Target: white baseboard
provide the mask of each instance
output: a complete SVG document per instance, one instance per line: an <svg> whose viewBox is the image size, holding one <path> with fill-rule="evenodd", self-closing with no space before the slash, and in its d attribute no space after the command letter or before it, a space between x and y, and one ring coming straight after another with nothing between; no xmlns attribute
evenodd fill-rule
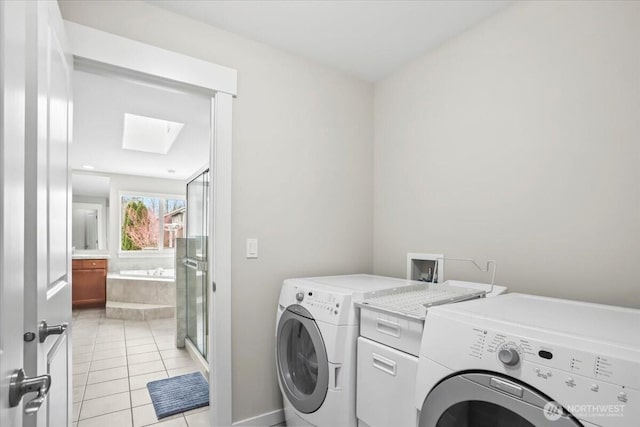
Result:
<svg viewBox="0 0 640 427"><path fill-rule="evenodd" d="M268 427L276 425L284 422L284 409L280 409L274 411L259 415L254 417L239 421L233 423L233 426L260 427Z"/></svg>

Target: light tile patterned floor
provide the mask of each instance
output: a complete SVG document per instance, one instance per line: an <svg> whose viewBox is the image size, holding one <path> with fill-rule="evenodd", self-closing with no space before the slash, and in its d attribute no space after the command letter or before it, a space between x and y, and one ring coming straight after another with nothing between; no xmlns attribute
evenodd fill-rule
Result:
<svg viewBox="0 0 640 427"><path fill-rule="evenodd" d="M173 319L146 321L125 321L105 318L102 309L73 310L73 427L133 427L153 425L161 425L167 427L181 426L198 427L208 425L208 407L192 411L157 421L146 384L150 381L197 371L196 365L185 350L175 348L175 325Z"/></svg>

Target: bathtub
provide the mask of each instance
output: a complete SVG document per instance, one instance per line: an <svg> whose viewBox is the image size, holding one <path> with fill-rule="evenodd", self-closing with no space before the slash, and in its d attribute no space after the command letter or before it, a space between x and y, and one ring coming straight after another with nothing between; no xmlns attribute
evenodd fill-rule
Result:
<svg viewBox="0 0 640 427"><path fill-rule="evenodd" d="M131 320L145 320L174 317L175 311L175 305L176 297L174 269L156 269L154 270L125 270L118 273L108 273L107 278L106 294L107 292L106 314L107 318L111 318Z"/></svg>

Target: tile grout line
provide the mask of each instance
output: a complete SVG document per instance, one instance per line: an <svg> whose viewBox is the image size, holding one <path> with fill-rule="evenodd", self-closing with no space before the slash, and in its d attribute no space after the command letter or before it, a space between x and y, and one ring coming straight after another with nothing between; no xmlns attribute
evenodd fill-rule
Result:
<svg viewBox="0 0 640 427"><path fill-rule="evenodd" d="M86 392L86 389L88 384L89 372L91 368L91 365L93 361L93 356L95 349L95 342L97 338L97 332L99 328L100 322L100 317L98 317L97 324L95 331L95 335L93 341L91 354L91 358L89 364L89 370L86 374L86 377L84 383L84 387L81 400L77 418L76 423L79 425L83 407L85 401L84 397Z"/></svg>
<svg viewBox="0 0 640 427"><path fill-rule="evenodd" d="M80 403L77 419L74 421L78 424L79 424L82 411L82 408L84 404L84 395L86 391L87 384L89 375L89 372L87 372L83 387L84 387L82 394L82 397L79 403ZM93 353L95 345L95 338L94 338L92 346L91 356L89 364L89 369L90 369L92 358L93 360ZM97 334L97 329L96 331L96 336ZM73 353L73 349L72 347L72 351ZM72 419L72 423L74 422ZM99 325L99 320L98 323ZM73 369L73 364L72 367ZM73 371L72 374L73 376Z"/></svg>
<svg viewBox="0 0 640 427"><path fill-rule="evenodd" d="M124 336L125 350L125 356L127 372L127 384L129 392L130 413L131 427L135 426L134 421L133 412L133 408L131 384L129 368L129 353L127 345L127 340L126 323L127 322L123 321Z"/></svg>
<svg viewBox="0 0 640 427"><path fill-rule="evenodd" d="M148 328L149 326L150 333L159 356L160 356L160 360L164 368L164 372L166 376L167 379L169 375L164 361L156 340L155 334L148 321L146 321ZM154 415L155 413L155 408L153 405L153 400L152 402L152 406L154 409ZM155 419L159 422L161 421L157 419L157 415Z"/></svg>

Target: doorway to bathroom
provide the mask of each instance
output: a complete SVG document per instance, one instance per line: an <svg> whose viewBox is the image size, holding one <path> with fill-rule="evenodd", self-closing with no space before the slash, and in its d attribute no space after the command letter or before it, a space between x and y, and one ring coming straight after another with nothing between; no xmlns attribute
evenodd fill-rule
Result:
<svg viewBox="0 0 640 427"><path fill-rule="evenodd" d="M123 298L125 293L134 294L132 283L144 283L147 291L141 292L143 301L122 301L115 311L141 308L163 312L170 307L148 307L166 303L146 298L150 279L160 282L174 270L176 300L177 302L181 267L193 270L197 287L186 287L189 280L185 274L183 336L203 356L209 359L209 388L217 410L211 414L212 425L227 425L231 423L230 293L230 226L231 96L235 91L235 71L73 24L66 23L74 47L75 69L98 78L114 77L125 84L139 84L144 90L161 89L171 96L191 94L205 103L197 110L206 112L206 154L189 149L190 158L202 161L197 172L211 171L187 179L145 175L143 185L137 187L135 174L123 170L131 156L138 161L137 172L147 170L140 160L149 147L147 143L132 150L125 137L137 132L128 132L126 123L161 118L164 130L156 139L173 139L173 146L165 144L164 152L171 152L190 126L184 120L131 111L122 112L123 130L117 137L121 149L135 151L98 167L99 161L110 158L105 144L92 150L91 161L71 158L75 181L83 181L91 176L112 174L108 203L107 233L108 270L122 276L124 271L152 277L119 277L124 280L119 289L107 293L106 297ZM84 310L85 338L95 337L92 353L102 341L124 334L120 346L126 354L130 406L121 410L131 412L133 419L150 415L134 408L149 405L139 386L160 367L160 361L169 377L172 370L181 370L180 362L171 362L175 348L160 348L170 344L167 332L175 334L173 345L179 347L180 306L173 307L174 326L166 319L157 323L152 319L157 313L151 313L149 319L135 320L123 318L128 314ZM96 130L108 116L107 97L119 91L107 90L99 94L100 113L92 128L93 136L85 140L99 140L102 135ZM178 175L187 171L163 162L165 153L151 153L157 173ZM90 377L95 362L91 359L84 391L98 379L114 384L120 378L108 379L111 371ZM156 258L161 265L153 269L142 264L150 258ZM97 406L92 401L85 416L96 415ZM189 218L198 203L203 207L196 218ZM106 328L93 334L91 324ZM182 111L178 102L163 102ZM168 181L181 181L181 191ZM160 187L149 184L154 180L164 180ZM82 102L78 98L75 108L82 112ZM83 140L80 133L75 139L79 147ZM132 98L129 90L118 98ZM100 362L95 365L102 368L111 362ZM81 418L84 405L83 398L79 412ZM187 320L189 315L195 315L193 323ZM197 187L202 198L195 198ZM160 299L168 296L156 291ZM107 168L122 168L114 173ZM168 265L168 259L173 260L173 269ZM86 85L93 91L98 85ZM186 252L179 254L181 244ZM154 107L164 104L156 100ZM143 362L147 357L157 359ZM195 260L196 268L189 267Z"/></svg>
<svg viewBox="0 0 640 427"><path fill-rule="evenodd" d="M119 70L108 70L79 62L73 71L74 91L74 141L71 150L73 212L72 219L72 288L74 341L73 350L73 421L88 422L105 417L125 417L129 410L134 424L156 423L160 416L152 403L150 383L201 373L194 380L209 376L209 366L206 361L208 336L207 262L209 189L203 178L209 173L211 99L203 94L168 87L140 76L123 75ZM209 419L204 406L174 416L192 424Z"/></svg>

